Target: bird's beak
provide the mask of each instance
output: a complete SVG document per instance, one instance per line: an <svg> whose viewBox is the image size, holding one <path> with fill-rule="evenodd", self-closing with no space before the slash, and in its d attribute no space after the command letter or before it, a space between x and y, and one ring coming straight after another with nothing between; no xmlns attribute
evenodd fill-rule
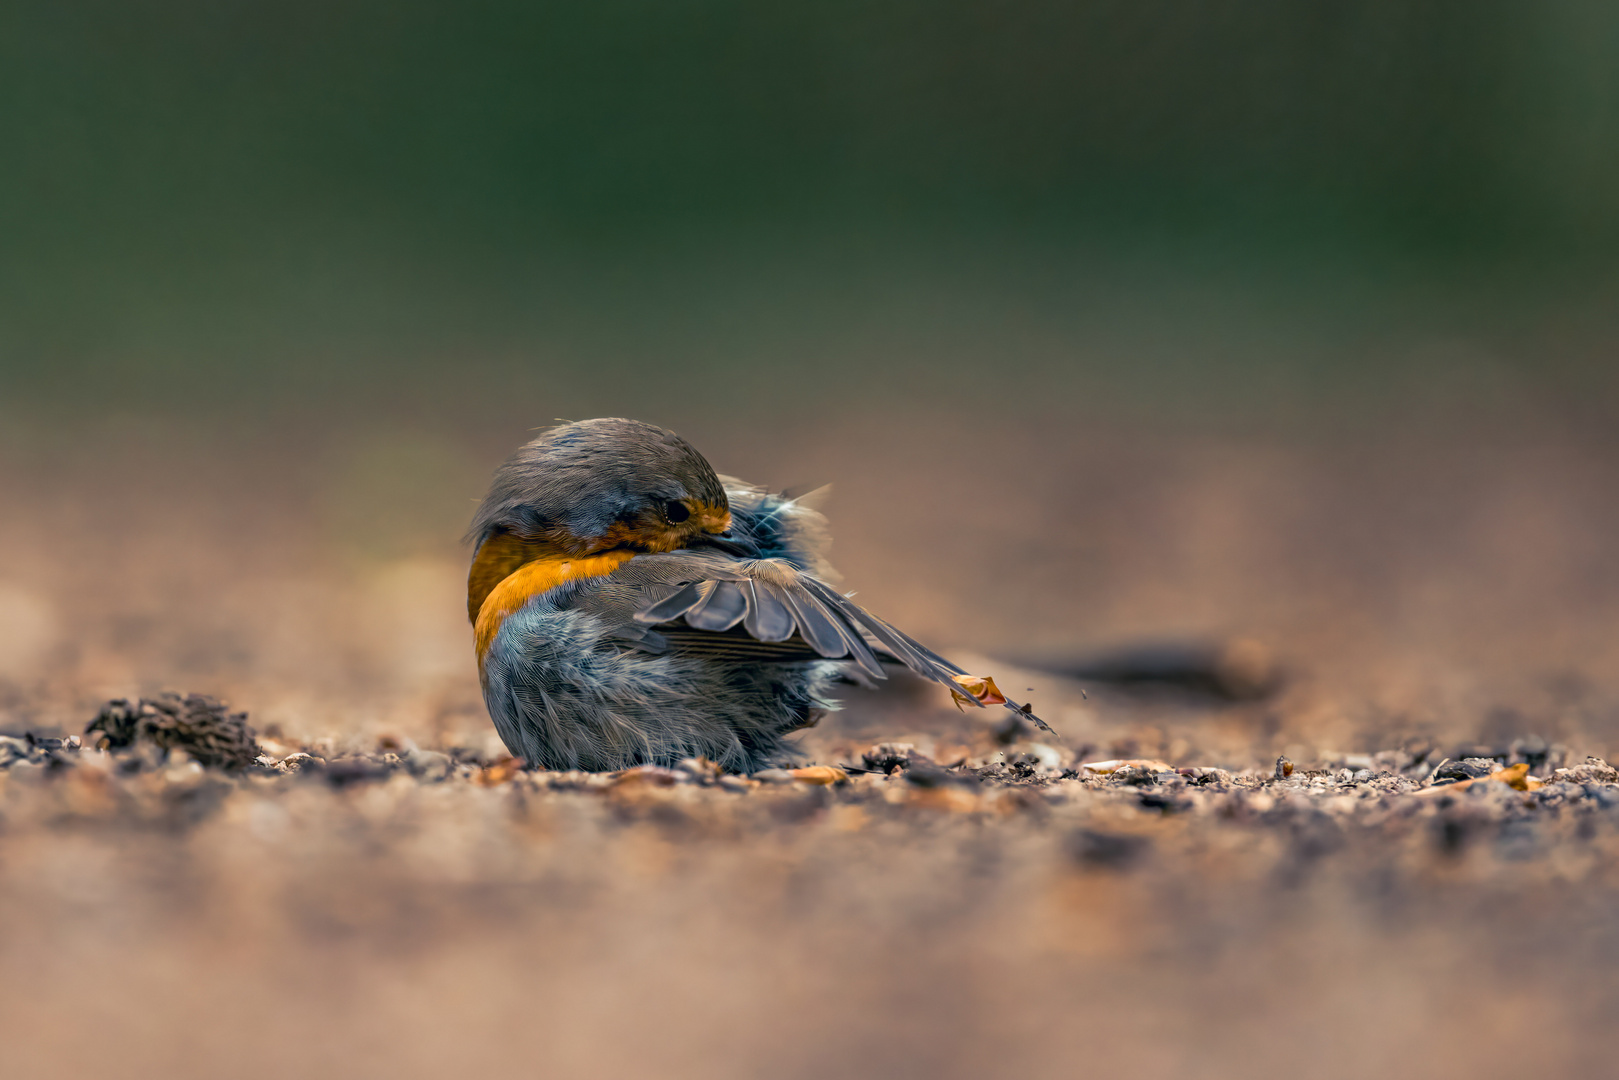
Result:
<svg viewBox="0 0 1619 1080"><path fill-rule="evenodd" d="M744 558L757 558L760 550L755 542L738 536L731 530L720 533L699 533L692 537L689 545L694 548L703 547L711 547L731 555Z"/></svg>

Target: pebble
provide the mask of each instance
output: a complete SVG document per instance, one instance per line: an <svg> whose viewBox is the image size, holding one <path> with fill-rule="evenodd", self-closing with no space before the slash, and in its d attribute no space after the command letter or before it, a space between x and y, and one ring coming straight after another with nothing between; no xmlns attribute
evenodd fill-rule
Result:
<svg viewBox="0 0 1619 1080"><path fill-rule="evenodd" d="M1020 752L1007 754L1007 764L1019 764L1029 766L1041 773L1061 773L1063 765L1063 757L1054 747L1041 743L1030 743Z"/></svg>
<svg viewBox="0 0 1619 1080"><path fill-rule="evenodd" d="M752 779L769 784L781 784L793 782L794 778L793 773L789 770L777 768L773 768L758 771L752 774Z"/></svg>
<svg viewBox="0 0 1619 1080"><path fill-rule="evenodd" d="M1434 780L1465 780L1488 776L1500 767L1494 759L1475 757L1444 763L1434 773Z"/></svg>
<svg viewBox="0 0 1619 1080"><path fill-rule="evenodd" d="M1131 786L1149 786L1158 783L1158 774L1150 769L1134 766L1126 766L1115 771L1111 774L1111 778L1118 783Z"/></svg>
<svg viewBox="0 0 1619 1080"><path fill-rule="evenodd" d="M437 751L413 749L403 759L405 766L413 777L426 782L437 782L446 779L454 769L454 762L448 755Z"/></svg>
<svg viewBox="0 0 1619 1080"><path fill-rule="evenodd" d="M318 768L325 764L324 760L305 752L297 752L289 755L276 764L275 768L280 772L294 775Z"/></svg>

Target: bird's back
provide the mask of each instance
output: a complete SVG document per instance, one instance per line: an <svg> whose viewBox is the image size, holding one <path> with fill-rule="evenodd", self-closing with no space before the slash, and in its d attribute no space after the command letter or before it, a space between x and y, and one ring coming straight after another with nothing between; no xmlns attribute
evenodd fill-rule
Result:
<svg viewBox="0 0 1619 1080"><path fill-rule="evenodd" d="M828 560L830 533L825 517L811 506L812 497L790 498L728 476L722 476L732 513L732 529L740 538L757 546L759 558L779 558L826 581L834 581L837 577Z"/></svg>

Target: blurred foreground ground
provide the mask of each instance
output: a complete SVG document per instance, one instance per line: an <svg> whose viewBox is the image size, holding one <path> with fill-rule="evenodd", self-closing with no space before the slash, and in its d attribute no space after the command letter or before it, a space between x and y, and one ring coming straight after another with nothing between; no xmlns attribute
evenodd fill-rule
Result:
<svg viewBox="0 0 1619 1080"><path fill-rule="evenodd" d="M1062 737L1046 750L911 685L848 693L848 708L804 736L805 761L858 764L873 743L902 742L958 772L934 784L856 773L846 785L692 783L523 776L493 784L477 769L500 756L477 695L455 537L491 466L522 431L438 432L289 422L236 431L126 415L91 433L30 429L9 444L0 535L0 732L78 735L104 699L174 689L217 694L248 713L272 759L297 751L376 764L341 774L227 776L173 760L130 771L103 753L32 750L0 776L0 1021L9 1076L430 1075L492 1071L580 1076L1075 1075L1106 1068L1141 1075L1472 1076L1604 1066L1619 956L1619 799L1600 771L1528 792L1489 780L1453 794L1416 792L1446 756L1523 760L1542 780L1588 756L1619 757L1618 449L1607 427L1507 381L1486 403L1450 413L1438 390L1415 412L1259 423L1142 424L1031 400L1016 422L987 425L969 411L740 420L721 411L669 417L725 471L789 488L832 481L837 563L865 605L1033 701ZM1258 701L1082 684L1036 670L1141 641L1260 641L1285 679ZM1228 771L1227 779L1064 777L1080 762L1122 756ZM444 780L381 763L385 749L450 751L462 765ZM1287 781L1270 778L1279 754L1298 764Z"/></svg>

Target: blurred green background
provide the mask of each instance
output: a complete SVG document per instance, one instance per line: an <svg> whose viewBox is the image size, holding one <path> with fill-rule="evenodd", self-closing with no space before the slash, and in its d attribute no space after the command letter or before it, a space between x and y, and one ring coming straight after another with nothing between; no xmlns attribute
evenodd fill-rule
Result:
<svg viewBox="0 0 1619 1080"><path fill-rule="evenodd" d="M1007 416L1081 398L1153 409L1386 395L1415 366L1465 381L1502 368L1607 401L1606 359L1619 335L1619 8L1599 0L1255 0L1237 5L1188 0L745 4L721 0L605 0L590 4L341 0L22 2L0 9L0 396L10 417L72 422L126 409L244 418L328 410L504 428L596 412L642 413L672 423L745 405L786 411L846 402L992 404Z"/></svg>

